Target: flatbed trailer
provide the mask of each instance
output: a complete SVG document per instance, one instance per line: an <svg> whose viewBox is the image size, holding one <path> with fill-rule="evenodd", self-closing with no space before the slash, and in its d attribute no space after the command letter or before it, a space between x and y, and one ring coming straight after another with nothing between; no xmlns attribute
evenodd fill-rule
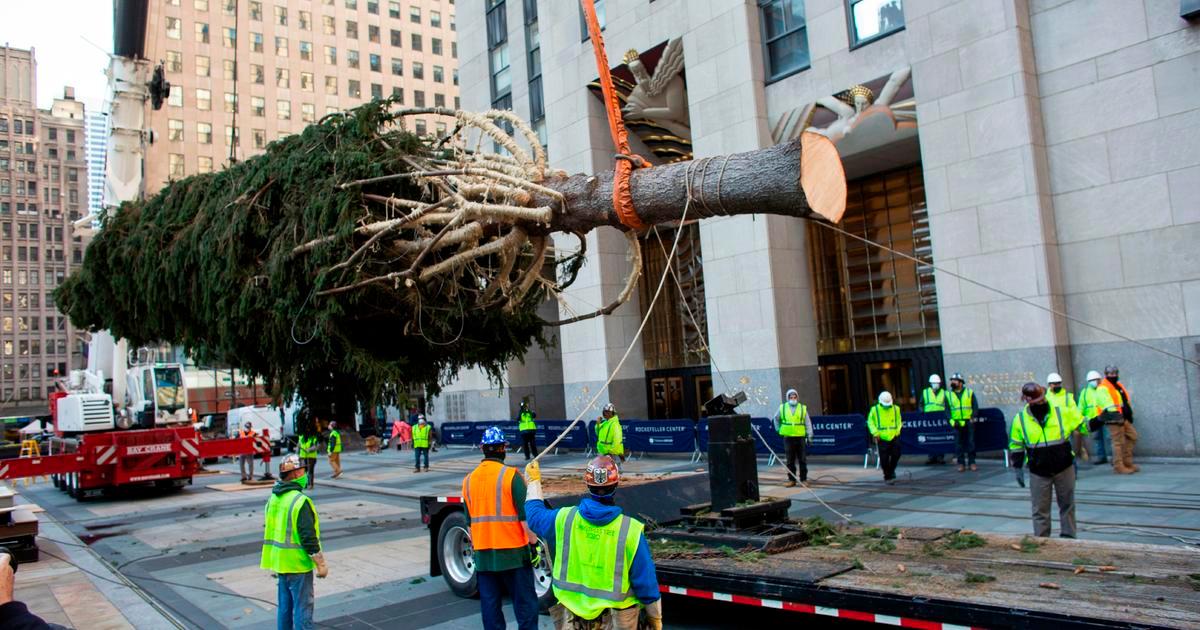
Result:
<svg viewBox="0 0 1200 630"><path fill-rule="evenodd" d="M1025 538L1020 536L981 535L982 545L963 549L947 544L962 536L958 530L926 528L887 528L886 543L868 547L860 538L854 545L827 540L764 554L712 547L671 554L656 554L655 563L662 593L727 603L731 606L752 606L880 624L929 629L1000 628L1106 629L1111 628L1200 628L1200 552L1192 548L1083 540ZM443 575L451 589L463 597L475 596L470 543L460 496L429 496L421 498L421 515L430 532L430 575ZM617 502L630 514L663 524L679 514L679 509L708 499L707 473L672 477L620 490ZM548 575L543 567L537 574L538 596L544 608L553 602ZM550 504L571 505L579 498L568 494L549 497ZM544 549L541 559L547 565L549 554ZM648 531L654 549L655 533Z"/></svg>
<svg viewBox="0 0 1200 630"><path fill-rule="evenodd" d="M136 430L119 430L83 434L74 439L53 438L52 443L55 452L42 456L0 460L0 479L46 476L52 479L56 486L78 500L96 496L113 488L143 485L180 488L191 483L206 458L269 453L271 446L263 437L204 440L193 426Z"/></svg>

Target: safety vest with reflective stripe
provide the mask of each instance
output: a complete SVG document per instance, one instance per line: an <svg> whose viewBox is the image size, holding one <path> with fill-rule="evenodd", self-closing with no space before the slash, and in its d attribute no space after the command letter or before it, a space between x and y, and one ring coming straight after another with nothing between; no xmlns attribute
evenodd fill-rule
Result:
<svg viewBox="0 0 1200 630"><path fill-rule="evenodd" d="M430 444L430 440L431 426L427 424L424 425L418 424L412 428L413 448L429 448Z"/></svg>
<svg viewBox="0 0 1200 630"><path fill-rule="evenodd" d="M518 431L529 431L536 430L536 425L533 419L532 413L528 411L524 411L520 413Z"/></svg>
<svg viewBox="0 0 1200 630"><path fill-rule="evenodd" d="M1119 390L1106 379L1102 379L1097 388L1097 403L1101 408L1101 412L1110 411L1118 414L1122 413L1124 403ZM1127 389L1120 385L1121 389L1125 391L1126 397L1131 401L1131 397ZM1115 419L1118 424L1124 422L1123 416Z"/></svg>
<svg viewBox="0 0 1200 630"><path fill-rule="evenodd" d="M253 430L241 429L239 431L239 438L253 437L257 437L257 433Z"/></svg>
<svg viewBox="0 0 1200 630"><path fill-rule="evenodd" d="M927 388L922 391L923 409L924 412L937 412L946 410L946 390L940 388L936 394L933 393L932 388Z"/></svg>
<svg viewBox="0 0 1200 630"><path fill-rule="evenodd" d="M1073 394L1064 388L1056 394L1047 388L1045 395L1047 402L1054 406L1061 407L1066 413L1078 410Z"/></svg>
<svg viewBox="0 0 1200 630"><path fill-rule="evenodd" d="M780 419L780 426L779 435L785 437L805 437L807 428L806 423L807 413L806 406L799 402L794 409L786 403L780 405L779 413Z"/></svg>
<svg viewBox="0 0 1200 630"><path fill-rule="evenodd" d="M329 439L327 448L327 452L331 454L342 452L342 443L339 432L335 430L330 430Z"/></svg>
<svg viewBox="0 0 1200 630"><path fill-rule="evenodd" d="M1077 430L1087 434L1087 425L1082 423L1082 415L1073 413L1051 403L1051 410L1054 414L1054 419L1048 419L1044 427L1029 413L1029 405L1025 406L1014 418L1010 434L1010 450L1017 451L1046 448L1066 444L1071 433Z"/></svg>
<svg viewBox="0 0 1200 630"><path fill-rule="evenodd" d="M885 441L890 441L896 438L901 430L902 418L900 409L896 406L887 407L877 404L870 410L868 417L868 428L871 434Z"/></svg>
<svg viewBox="0 0 1200 630"><path fill-rule="evenodd" d="M260 568L283 574L298 573L306 573L313 570L314 563L300 543L297 521L302 506L306 503L312 506L311 499L301 492L295 490L281 494L273 494L267 502L263 544L260 563ZM319 520L313 507L315 529L318 539L320 535Z"/></svg>
<svg viewBox="0 0 1200 630"><path fill-rule="evenodd" d="M555 549L552 577L553 591L559 602L580 618L590 620L597 618L605 609L630 607L639 603L632 590L628 574L643 534L644 524L623 514L604 525L595 525L579 515L577 506L559 510L556 515L555 528Z"/></svg>
<svg viewBox="0 0 1200 630"><path fill-rule="evenodd" d="M598 425L596 430L597 436L597 452L602 455L620 455L624 454L623 442L623 433L618 416L614 414L610 419L603 421Z"/></svg>
<svg viewBox="0 0 1200 630"><path fill-rule="evenodd" d="M1106 402L1111 402L1107 396L1107 392L1100 391L1100 388L1092 388L1089 384L1080 391L1078 398L1078 406L1084 419L1087 420L1097 417L1105 410L1105 405L1102 404L1102 400Z"/></svg>
<svg viewBox="0 0 1200 630"><path fill-rule="evenodd" d="M973 391L968 388L964 388L961 394L956 393L952 389L947 391L947 395L950 408L950 423L954 426L963 426L973 417Z"/></svg>
<svg viewBox="0 0 1200 630"><path fill-rule="evenodd" d="M521 548L527 545L527 539L512 496L512 482L518 470L514 467L507 467L497 461L485 460L463 480L462 494L470 519L470 529L474 550Z"/></svg>
<svg viewBox="0 0 1200 630"><path fill-rule="evenodd" d="M316 459L318 456L318 440L316 436L301 436L298 440L299 452L298 456L302 459Z"/></svg>

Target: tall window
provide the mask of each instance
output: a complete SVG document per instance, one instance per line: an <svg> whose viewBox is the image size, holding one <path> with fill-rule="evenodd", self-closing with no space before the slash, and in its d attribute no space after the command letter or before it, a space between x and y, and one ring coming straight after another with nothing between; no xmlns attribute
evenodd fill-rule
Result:
<svg viewBox="0 0 1200 630"><path fill-rule="evenodd" d="M212 140L212 125L209 123L200 122L196 124L197 140L200 144L211 144Z"/></svg>
<svg viewBox="0 0 1200 630"><path fill-rule="evenodd" d="M395 29L390 29L390 44L395 47L402 47L402 32Z"/></svg>
<svg viewBox="0 0 1200 630"><path fill-rule="evenodd" d="M849 17L848 23L852 48L883 38L904 28L904 20L902 0L846 0Z"/></svg>
<svg viewBox="0 0 1200 630"><path fill-rule="evenodd" d="M487 8L486 19L491 79L491 92L493 109L511 109L511 78L507 30L506 0L487 0Z"/></svg>
<svg viewBox="0 0 1200 630"><path fill-rule="evenodd" d="M337 61L337 48L329 46L324 46L324 55L325 63L329 65L336 65Z"/></svg>
<svg viewBox="0 0 1200 630"><path fill-rule="evenodd" d="M251 33L252 52L262 53L264 50L264 41L262 33Z"/></svg>
<svg viewBox="0 0 1200 630"><path fill-rule="evenodd" d="M249 9L250 19L256 21L262 21L262 2L257 0L251 0L249 3Z"/></svg>
<svg viewBox="0 0 1200 630"><path fill-rule="evenodd" d="M315 109L313 103L301 103L301 120L305 122L315 122Z"/></svg>
<svg viewBox="0 0 1200 630"><path fill-rule="evenodd" d="M424 78L423 63L414 61L411 65L412 78L420 80Z"/></svg>
<svg viewBox="0 0 1200 630"><path fill-rule="evenodd" d="M235 27L225 27L222 29L223 33L223 45L227 48L235 48L237 36Z"/></svg>
<svg viewBox="0 0 1200 630"><path fill-rule="evenodd" d="M301 60L312 61L312 46L311 42L301 41L299 45L300 56Z"/></svg>
<svg viewBox="0 0 1200 630"><path fill-rule="evenodd" d="M369 42L378 43L380 42L380 30L378 26L374 25L368 25L368 38Z"/></svg>
<svg viewBox="0 0 1200 630"><path fill-rule="evenodd" d="M348 82L348 95L352 98L361 98L361 84L359 80L349 79Z"/></svg>
<svg viewBox="0 0 1200 630"><path fill-rule="evenodd" d="M812 287L818 330L818 353L827 354L928 346L941 343L933 269L811 223L808 228L813 282ZM922 259L931 259L932 249L922 172L919 165L867 177L848 183L846 210L840 227L848 232Z"/></svg>
<svg viewBox="0 0 1200 630"><path fill-rule="evenodd" d="M421 12L420 8L416 6L412 6L410 9L410 20L412 23L421 24Z"/></svg>
<svg viewBox="0 0 1200 630"><path fill-rule="evenodd" d="M311 12L301 10L299 13L298 25L300 30L307 31L311 30Z"/></svg>
<svg viewBox="0 0 1200 630"><path fill-rule="evenodd" d="M213 158L205 156L199 156L197 159L197 173L211 173L213 170Z"/></svg>
<svg viewBox="0 0 1200 630"><path fill-rule="evenodd" d="M250 64L250 75L251 81L255 84L265 84L265 74L263 66L259 64Z"/></svg>
<svg viewBox="0 0 1200 630"><path fill-rule="evenodd" d="M182 53L177 51L167 51L165 60L166 62L166 72L182 72Z"/></svg>
<svg viewBox="0 0 1200 630"><path fill-rule="evenodd" d="M168 141L183 141L184 137L184 123L182 120L172 119L168 119Z"/></svg>
<svg viewBox="0 0 1200 630"><path fill-rule="evenodd" d="M170 153L168 157L168 173L170 178L175 179L184 177L184 156L181 154ZM9 270L5 270L5 274L10 273Z"/></svg>
<svg viewBox="0 0 1200 630"><path fill-rule="evenodd" d="M389 17L395 19L399 19L401 16L401 7L400 2L396 1L389 1L388 5Z"/></svg>
<svg viewBox="0 0 1200 630"><path fill-rule="evenodd" d="M422 35L414 33L410 35L411 43L411 49L419 52L423 50Z"/></svg>
<svg viewBox="0 0 1200 630"><path fill-rule="evenodd" d="M322 16L323 26L323 30L324 34L331 35L336 35L336 25L335 18L331 16Z"/></svg>
<svg viewBox="0 0 1200 630"><path fill-rule="evenodd" d="M252 115L256 117L265 117L265 98L263 97L252 96L251 99Z"/></svg>
<svg viewBox="0 0 1200 630"><path fill-rule="evenodd" d="M284 68L276 68L276 84L278 88L290 88L290 73L288 69Z"/></svg>
<svg viewBox="0 0 1200 630"><path fill-rule="evenodd" d="M403 59L393 58L391 60L391 71L394 76L403 76L404 73L403 68Z"/></svg>
<svg viewBox="0 0 1200 630"><path fill-rule="evenodd" d="M537 0L524 0L525 18L525 30L529 84L530 124L537 133L543 147L547 142L547 136L546 131L540 48L540 37L537 6ZM455 83L457 86L457 73L455 73Z"/></svg>
<svg viewBox="0 0 1200 630"><path fill-rule="evenodd" d="M181 39L181 22L180 18L167 17L165 20L165 25L166 35L169 39L173 39L177 40Z"/></svg>
<svg viewBox="0 0 1200 630"><path fill-rule="evenodd" d="M209 25L206 23L198 22L194 25L195 31L195 41L198 43L202 43L206 44L209 43Z"/></svg>
<svg viewBox="0 0 1200 630"><path fill-rule="evenodd" d="M207 89L197 88L195 92L196 96L196 103L197 109L202 111L211 110L211 92Z"/></svg>
<svg viewBox="0 0 1200 630"><path fill-rule="evenodd" d="M382 71L381 61L381 57L376 54L369 54L369 67L371 71L378 72Z"/></svg>
<svg viewBox="0 0 1200 630"><path fill-rule="evenodd" d="M225 113L238 113L238 98L237 94L231 93L224 93L224 109Z"/></svg>
<svg viewBox="0 0 1200 630"><path fill-rule="evenodd" d="M759 0L768 81L776 80L807 68L810 64L803 0Z"/></svg>
<svg viewBox="0 0 1200 630"><path fill-rule="evenodd" d="M210 68L211 62L208 56L197 55L195 61L196 75L200 77L206 77L210 76Z"/></svg>
<svg viewBox="0 0 1200 630"><path fill-rule="evenodd" d="M348 50L347 53L347 61L349 67L355 69L359 68L360 64L360 59L359 52L355 50Z"/></svg>
<svg viewBox="0 0 1200 630"><path fill-rule="evenodd" d="M300 85L302 90L304 91L313 92L313 73L307 72L301 72L300 77Z"/></svg>
<svg viewBox="0 0 1200 630"><path fill-rule="evenodd" d="M291 120L291 103L288 101L277 101L277 118L280 120Z"/></svg>
<svg viewBox="0 0 1200 630"><path fill-rule="evenodd" d="M280 6L275 6L274 9L275 21L277 25L283 26L287 26L288 22L288 11L286 7Z"/></svg>
<svg viewBox="0 0 1200 630"><path fill-rule="evenodd" d="M289 53L288 48L288 39L285 37L277 37L274 38L275 50L275 55L281 57L287 57Z"/></svg>
<svg viewBox="0 0 1200 630"><path fill-rule="evenodd" d="M225 80L236 80L237 76L236 65L233 60L223 60L223 76Z"/></svg>

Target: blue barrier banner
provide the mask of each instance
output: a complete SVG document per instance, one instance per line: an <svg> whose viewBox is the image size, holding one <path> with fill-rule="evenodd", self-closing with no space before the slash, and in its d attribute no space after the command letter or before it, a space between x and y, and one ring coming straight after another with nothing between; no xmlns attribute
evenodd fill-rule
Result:
<svg viewBox="0 0 1200 630"><path fill-rule="evenodd" d="M570 420L542 421L538 420L537 425L537 444L539 449L544 448L570 425ZM557 448L586 449L589 443L587 423L580 421L559 443Z"/></svg>
<svg viewBox="0 0 1200 630"><path fill-rule="evenodd" d="M947 412L905 412L903 416L903 423L900 437L902 452L906 454L953 454L955 449L955 432L949 423Z"/></svg>
<svg viewBox="0 0 1200 630"><path fill-rule="evenodd" d="M904 414L901 436L902 449L905 454L953 454L955 450L955 430L950 426L947 414L939 412L929 413L913 412ZM1005 418L1000 410L995 408L979 409L978 419L975 424L975 444L977 452L1004 450L1008 444Z"/></svg>
<svg viewBox="0 0 1200 630"><path fill-rule="evenodd" d="M680 420L632 421L623 421L622 426L626 452L692 453L695 449L695 422L690 419Z"/></svg>
<svg viewBox="0 0 1200 630"><path fill-rule="evenodd" d="M1009 443L1009 437L1007 421L1002 411L997 408L983 408L978 410L978 417L983 420L975 425L975 444L977 452L998 451L1007 450Z"/></svg>
<svg viewBox="0 0 1200 630"><path fill-rule="evenodd" d="M439 428L439 433L441 441L445 444L450 445L476 445L481 437L481 433L477 431L474 423L468 422L447 422L441 424Z"/></svg>
<svg viewBox="0 0 1200 630"><path fill-rule="evenodd" d="M807 451L808 455L826 455L841 454L860 455L866 452L868 445L868 435L865 416L858 414L843 414L845 415L811 416L813 428L813 440Z"/></svg>

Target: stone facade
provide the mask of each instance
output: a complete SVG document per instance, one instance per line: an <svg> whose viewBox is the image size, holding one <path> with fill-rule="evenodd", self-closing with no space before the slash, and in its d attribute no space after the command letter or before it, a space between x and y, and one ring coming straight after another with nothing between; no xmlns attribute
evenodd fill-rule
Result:
<svg viewBox="0 0 1200 630"><path fill-rule="evenodd" d="M997 392L989 403L1014 411L1019 383L1057 370L1076 389L1087 371L1119 363L1137 408L1142 453L1194 456L1200 448L1200 384L1196 366L1129 340L1195 360L1200 350L1200 130L1200 26L1182 20L1176 0L902 0L904 29L857 47L848 42L847 5L843 0L803 0L810 66L773 82L766 79L760 8L748 0L605 0L605 41L613 66L626 49L647 50L675 36L683 38L692 135L696 158L769 146L772 125L790 110L905 67L911 68L934 260L945 371L960 371ZM745 389L751 400L740 409L762 415L773 409L783 388L797 385L807 400L818 401L816 337L804 222L775 216L707 219L701 225L709 334L716 389ZM612 149L599 101L585 87L596 75L590 42L583 41L576 3L538 1L549 154L553 165L573 173L610 169ZM565 414L572 418L615 366L640 321L640 307L631 302L609 318L567 326L560 337ZM589 235L590 263L566 299L577 310L603 304L618 291L628 268L621 236L605 228ZM464 109L489 108L489 64L483 9L462 11ZM507 0L515 112L528 117L522 1ZM636 344L608 397L630 418L646 408L644 379ZM464 380L447 391L470 388Z"/></svg>

